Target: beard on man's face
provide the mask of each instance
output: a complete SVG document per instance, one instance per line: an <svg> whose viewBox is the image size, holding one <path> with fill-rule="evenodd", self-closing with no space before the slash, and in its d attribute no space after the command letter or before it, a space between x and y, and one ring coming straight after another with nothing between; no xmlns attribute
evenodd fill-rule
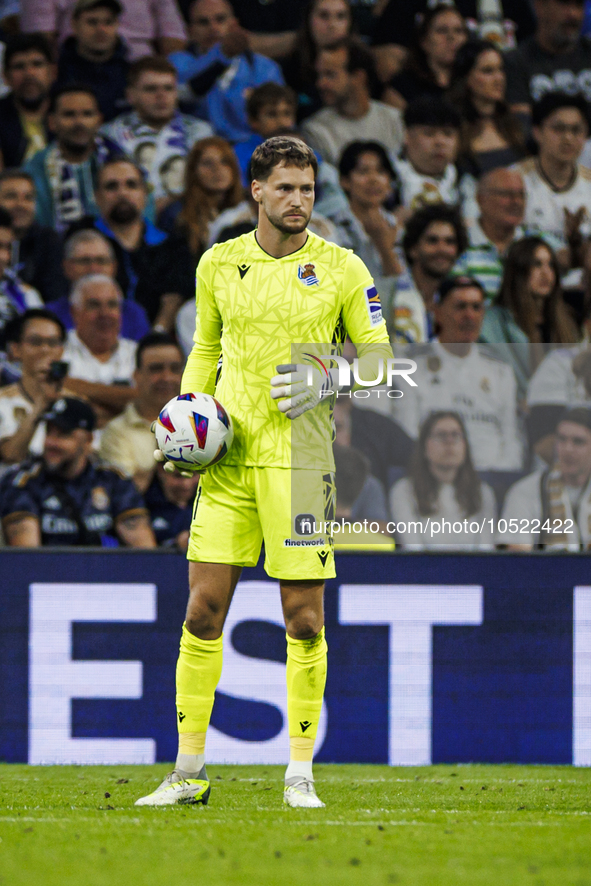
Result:
<svg viewBox="0 0 591 886"><path fill-rule="evenodd" d="M45 470L49 475L59 476L68 471L76 459L76 456L68 455L64 455L48 452L44 456L44 464Z"/></svg>
<svg viewBox="0 0 591 886"><path fill-rule="evenodd" d="M73 139L65 135L60 136L58 140L63 147L70 153L74 155L78 155L82 157L88 150L90 146L94 143L94 136L85 129L80 128L74 132L79 136L79 138ZM85 134L87 134L86 138L81 137Z"/></svg>
<svg viewBox="0 0 591 886"><path fill-rule="evenodd" d="M268 214L268 218L272 225L281 233L289 235L302 233L306 228L310 220L310 216L303 216L299 218L293 218L289 221L287 217L276 215L272 215Z"/></svg>
<svg viewBox="0 0 591 886"><path fill-rule="evenodd" d="M18 96L18 102L25 110L34 112L39 110L42 105L49 95L45 90L35 95L23 96Z"/></svg>
<svg viewBox="0 0 591 886"><path fill-rule="evenodd" d="M137 220L140 216L140 210L132 203L125 199L121 199L115 203L108 214L108 219L117 224L128 224Z"/></svg>

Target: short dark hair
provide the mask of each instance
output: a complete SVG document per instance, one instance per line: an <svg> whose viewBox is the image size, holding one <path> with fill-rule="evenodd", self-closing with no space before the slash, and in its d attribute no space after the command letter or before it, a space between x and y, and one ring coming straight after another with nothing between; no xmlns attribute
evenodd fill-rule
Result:
<svg viewBox="0 0 591 886"><path fill-rule="evenodd" d="M405 257L408 264L412 264L410 253L430 225L435 222L449 223L454 229L458 246L458 255L462 254L467 248L468 242L466 231L460 214L457 208L445 203L438 203L424 206L420 208L409 217L406 224L402 244Z"/></svg>
<svg viewBox="0 0 591 886"><path fill-rule="evenodd" d="M579 110L584 119L589 130L589 104L581 93L576 93L572 95L559 91L553 91L545 94L539 101L535 102L532 108L532 125L537 126L541 126L546 119L553 113L558 110L564 108L574 108Z"/></svg>
<svg viewBox="0 0 591 886"><path fill-rule="evenodd" d="M387 152L381 144L375 141L355 141L346 146L341 155L339 162L339 173L341 177L346 177L356 168L359 157L366 153L371 153L379 157L383 168L389 174L392 179L396 179L396 175Z"/></svg>
<svg viewBox="0 0 591 886"><path fill-rule="evenodd" d="M289 104L295 112L297 105L297 97L294 91L291 87L278 84L274 82L269 82L261 85L252 90L246 102L246 109L248 118L255 121L264 107L270 106L274 107L281 102L285 102Z"/></svg>
<svg viewBox="0 0 591 886"><path fill-rule="evenodd" d="M104 8L108 9L117 17L121 16L123 8L117 0L95 0L95 2L89 2L82 4L79 2L76 3L72 12L72 17L75 21L77 19L86 12L92 12L100 8Z"/></svg>
<svg viewBox="0 0 591 886"><path fill-rule="evenodd" d="M5 181L16 179L20 179L28 181L35 189L35 182L32 175L21 168L14 167L4 169L0 173L0 185Z"/></svg>
<svg viewBox="0 0 591 886"><path fill-rule="evenodd" d="M311 165L316 179L318 171L318 162L312 149L301 139L295 136L276 136L266 140L254 150L250 163L252 180L266 181L275 167L280 165L293 166L304 169Z"/></svg>
<svg viewBox="0 0 591 886"><path fill-rule="evenodd" d="M349 37L318 50L318 55L323 52L334 52L342 49L346 50L347 56L346 69L348 73L352 74L359 70L363 70L366 74L368 91L373 95L378 88L379 84L373 57L369 49L362 44L354 37Z"/></svg>
<svg viewBox="0 0 591 886"><path fill-rule="evenodd" d="M6 229L7 228L11 230L13 229L13 224L11 216L9 212L4 208L0 206L0 228Z"/></svg>
<svg viewBox="0 0 591 886"><path fill-rule="evenodd" d="M142 57L131 63L128 71L127 80L129 86L135 86L143 73L147 72L171 74L178 80L178 72L174 65L165 57L148 55Z"/></svg>
<svg viewBox="0 0 591 886"><path fill-rule="evenodd" d="M368 81L370 85L376 75L373 57L369 49L367 48L355 38L346 38L333 48L345 48L347 51L347 72L353 73L359 70L364 70L368 77Z"/></svg>
<svg viewBox="0 0 591 886"><path fill-rule="evenodd" d="M449 274L441 283L433 299L434 303L441 304L448 297L451 292L460 289L476 288L480 291L484 300L486 300L486 293L482 284L474 277L467 275L459 275Z"/></svg>
<svg viewBox="0 0 591 886"><path fill-rule="evenodd" d="M80 82L73 82L60 85L52 89L50 98L49 113L55 113L57 108L58 102L62 96L72 94L85 94L91 96L96 104L97 110L99 109L99 102L95 90L88 84Z"/></svg>
<svg viewBox="0 0 591 886"><path fill-rule="evenodd" d="M21 343L28 322L37 319L49 321L53 323L59 328L61 342L65 343L67 332L65 326L59 317L51 311L45 308L31 308L26 311L12 320L10 324L10 330L7 326L7 339L17 343Z"/></svg>
<svg viewBox="0 0 591 886"><path fill-rule="evenodd" d="M184 354L178 342L170 335L166 333L156 332L150 332L141 338L138 343L135 356L135 363L136 369L141 369L142 357L145 350L152 347L165 346L172 346L176 348L184 361Z"/></svg>
<svg viewBox="0 0 591 886"><path fill-rule="evenodd" d="M52 56L51 47L46 37L41 34L18 34L9 38L6 45L3 62L4 70L8 71L15 55L35 51L43 55L48 63L52 63Z"/></svg>
<svg viewBox="0 0 591 886"><path fill-rule="evenodd" d="M145 171L130 157L124 153L112 155L98 168L96 182L96 187L99 187L102 181L104 171L112 166L124 163L131 166L135 169L144 185L147 187L147 180Z"/></svg>
<svg viewBox="0 0 591 886"><path fill-rule="evenodd" d="M461 117L458 111L448 102L444 100L425 95L418 98L408 104L404 112L404 121L406 129L413 126L432 126L442 128L451 128L459 130L461 126Z"/></svg>
<svg viewBox="0 0 591 886"><path fill-rule="evenodd" d="M561 422L571 422L582 426L591 431L591 409L584 406L579 406L577 407L566 407L564 411L557 422L556 429Z"/></svg>

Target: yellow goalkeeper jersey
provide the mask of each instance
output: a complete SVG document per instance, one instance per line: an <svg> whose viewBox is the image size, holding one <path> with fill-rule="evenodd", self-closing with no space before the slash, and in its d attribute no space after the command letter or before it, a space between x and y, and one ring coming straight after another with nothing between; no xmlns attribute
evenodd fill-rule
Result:
<svg viewBox="0 0 591 886"><path fill-rule="evenodd" d="M383 358L392 357L385 322L382 318L379 297L368 269L356 255L309 232L303 248L285 257L275 258L259 247L254 231L213 247L199 261L196 280L197 320L193 346L181 384L181 393L199 392L214 394L230 414L234 425L234 445L223 463L256 466L332 468L332 408L328 399L293 421L282 414L270 396L270 379L277 374L276 366L306 360L306 354L332 353L348 332L361 358L370 350ZM221 373L216 386L216 376L220 354L222 358Z"/></svg>

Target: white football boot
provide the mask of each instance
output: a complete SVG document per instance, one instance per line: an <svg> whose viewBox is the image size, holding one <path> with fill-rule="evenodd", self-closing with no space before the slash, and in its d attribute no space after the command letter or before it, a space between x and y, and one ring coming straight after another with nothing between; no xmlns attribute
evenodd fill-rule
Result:
<svg viewBox="0 0 591 886"><path fill-rule="evenodd" d="M199 804L207 805L210 793L210 783L204 766L195 778L181 774L177 769L170 772L155 791L137 800L134 806L153 806Z"/></svg>
<svg viewBox="0 0 591 886"><path fill-rule="evenodd" d="M301 776L295 776L287 779L286 778L283 799L285 804L294 808L322 808L326 806L318 797L315 790L314 781Z"/></svg>

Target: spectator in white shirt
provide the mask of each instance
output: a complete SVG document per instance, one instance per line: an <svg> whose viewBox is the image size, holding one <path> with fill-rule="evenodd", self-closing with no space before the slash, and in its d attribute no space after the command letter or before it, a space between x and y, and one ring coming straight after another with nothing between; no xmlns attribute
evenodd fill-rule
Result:
<svg viewBox="0 0 591 886"><path fill-rule="evenodd" d="M303 127L308 142L327 162L337 165L342 152L349 143L360 140L376 140L393 156L399 152L403 138L403 126L400 111L383 103L371 99L372 81L375 76L372 59L369 51L355 41L347 40L329 49L324 49L319 53L316 64L318 90L325 107L306 120Z"/></svg>
<svg viewBox="0 0 591 886"><path fill-rule="evenodd" d="M461 119L456 109L444 100L428 96L417 99L408 105L404 113L405 132L403 157L395 159L394 164L399 181L399 201L403 207L413 210L425 204L440 202L455 204L459 203L458 175L455 163L458 154Z"/></svg>
<svg viewBox="0 0 591 886"><path fill-rule="evenodd" d="M434 410L444 409L457 412L464 421L476 470L516 470L522 467L522 445L517 414L517 383L512 367L499 359L483 345L477 346L484 314L484 291L475 279L468 277L450 277L443 282L435 299L435 324L438 337L432 344L420 346L403 354L414 358L418 367L413 377L418 386L406 390L400 399L372 398L365 402L373 408L387 410L403 427L410 436L416 439L423 421Z"/></svg>
<svg viewBox="0 0 591 886"><path fill-rule="evenodd" d="M527 393L528 421L528 430L530 445L535 448L536 453L548 463L551 461L554 445L554 431L557 423L565 408L582 405L591 406L591 349L587 342L571 348L559 348L550 352L539 365L529 382Z"/></svg>
<svg viewBox="0 0 591 886"><path fill-rule="evenodd" d="M30 454L41 455L45 438L45 423L41 417L59 396L63 396L63 365L61 361L66 335L66 330L60 320L45 308L32 308L13 320L11 332L13 357L20 363L22 375L17 383L0 387L0 460L8 464L21 462Z"/></svg>
<svg viewBox="0 0 591 886"><path fill-rule="evenodd" d="M589 210L591 203L591 170L578 162L589 133L588 104L581 94L570 95L560 92L549 92L533 106L532 123L532 134L538 146L538 156L521 161L516 168L521 174L526 191L525 223L530 230L548 231L569 246L568 266L576 268L583 266L585 248L591 230Z"/></svg>
<svg viewBox="0 0 591 886"><path fill-rule="evenodd" d="M397 524L396 540L404 548L412 550L437 549L485 550L494 548L493 538L496 509L494 495L490 487L481 481L474 468L465 427L461 417L455 411L437 411L430 414L423 423L411 462L409 476L397 481L390 494L391 517Z"/></svg>
<svg viewBox="0 0 591 886"><path fill-rule="evenodd" d="M120 337L122 314L122 293L116 281L105 275L90 275L80 279L73 288L70 298L74 329L69 332L63 358L70 365L66 384L68 389L90 401L98 417L100 426L120 412L134 398L133 379L137 342Z"/></svg>
<svg viewBox="0 0 591 886"><path fill-rule="evenodd" d="M548 469L535 471L512 486L506 495L500 527L505 531L498 533L498 542L507 545L510 550L530 550L534 547L547 549L586 550L591 549L591 410L587 407L578 407L564 412L556 428L555 451L552 465Z"/></svg>

